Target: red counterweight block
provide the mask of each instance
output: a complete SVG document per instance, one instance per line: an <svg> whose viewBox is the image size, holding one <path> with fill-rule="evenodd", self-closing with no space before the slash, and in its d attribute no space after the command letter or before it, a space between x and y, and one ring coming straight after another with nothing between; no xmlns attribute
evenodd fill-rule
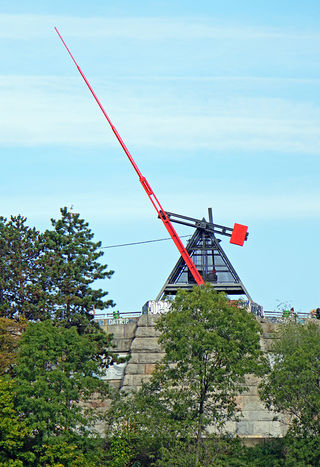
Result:
<svg viewBox="0 0 320 467"><path fill-rule="evenodd" d="M242 246L243 246L244 242L245 241L248 228L247 226L235 223L234 226L230 240L230 243L236 244Z"/></svg>

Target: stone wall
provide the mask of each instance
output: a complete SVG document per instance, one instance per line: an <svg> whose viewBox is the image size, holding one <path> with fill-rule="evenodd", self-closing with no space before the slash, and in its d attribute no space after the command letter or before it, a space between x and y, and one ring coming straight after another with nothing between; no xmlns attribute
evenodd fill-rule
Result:
<svg viewBox="0 0 320 467"><path fill-rule="evenodd" d="M156 363L160 361L164 354L158 342L159 332L154 328L158 315L142 315L135 323L117 324L104 329L109 333L113 333L117 351L122 355L130 354L131 358L127 363L117 367L108 376L109 381L118 388L127 392L141 387L141 383L149 379L155 367ZM228 422L226 427L227 431L251 440L273 437L280 437L284 435L287 429L285 417L275 420L275 414L267 410L263 405L258 396L258 389L259 379L250 375L247 380L248 391L238 396L237 400L239 407L242 411L243 417L237 422ZM261 348L265 351L269 350L274 338L274 324L264 320L260 320L263 331L261 342Z"/></svg>
<svg viewBox="0 0 320 467"><path fill-rule="evenodd" d="M134 338L131 345L131 358L126 366L121 389L125 391L129 391L133 389L139 389L141 386L141 382L148 380L155 368L155 364L161 360L164 354L158 342L159 333L155 328L155 326L157 315L142 315L139 320Z"/></svg>
<svg viewBox="0 0 320 467"><path fill-rule="evenodd" d="M120 320L111 320L111 325L108 324L109 320L100 320L105 324L101 324L102 327L107 334L112 334L113 336L114 351L118 353L122 357L127 357L131 355L131 350L132 344L135 338L136 332L138 325L138 319L132 319L124 323ZM118 389L122 387L125 368L126 368L127 363L115 365L109 368L107 375L108 382L114 387Z"/></svg>

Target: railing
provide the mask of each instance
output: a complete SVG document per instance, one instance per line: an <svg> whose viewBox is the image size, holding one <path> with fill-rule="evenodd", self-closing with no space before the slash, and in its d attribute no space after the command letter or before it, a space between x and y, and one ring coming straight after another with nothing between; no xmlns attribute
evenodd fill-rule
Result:
<svg viewBox="0 0 320 467"><path fill-rule="evenodd" d="M127 311L129 312L119 312L118 316L117 316L112 312L100 313L96 313L94 317L94 320L101 326L107 326L121 324L126 324L134 322L136 322L142 314L142 312L141 311L137 311L133 312Z"/></svg>
<svg viewBox="0 0 320 467"><path fill-rule="evenodd" d="M119 312L119 317L123 318L132 317L137 317L141 316L142 312L143 311L126 311L124 312ZM94 319L109 319L114 318L114 312L108 311L110 312L100 313L96 313L95 312Z"/></svg>
<svg viewBox="0 0 320 467"><path fill-rule="evenodd" d="M306 319L310 318L310 314L309 313L301 312L294 313L293 315L285 313L282 311L278 310L268 311L264 310L263 315L264 313L264 318L265 318L272 322L282 322L289 319L295 320L297 322L301 322L303 323Z"/></svg>
<svg viewBox="0 0 320 467"><path fill-rule="evenodd" d="M119 317L116 317L113 312L109 311L104 313L95 313L94 319L102 326L106 326L136 322L142 314L142 311L133 311L119 312ZM264 318L274 323L283 322L286 320L291 319L296 320L294 321L302 323L311 318L309 313L301 312L293 314L295 315L284 316L283 311L277 310L268 311L264 310L263 313Z"/></svg>

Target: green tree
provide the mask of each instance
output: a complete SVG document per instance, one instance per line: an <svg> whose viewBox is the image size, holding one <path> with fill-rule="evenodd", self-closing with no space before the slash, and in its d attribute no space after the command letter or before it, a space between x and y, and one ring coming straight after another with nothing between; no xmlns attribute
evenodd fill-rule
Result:
<svg viewBox="0 0 320 467"><path fill-rule="evenodd" d="M262 383L260 389L260 395L268 408L276 412L289 414L291 421L290 429L286 438L288 455L287 465L319 465L320 461L320 327L318 323L311 322L305 325L293 322L289 322L280 328L273 349L273 363L272 370Z"/></svg>
<svg viewBox="0 0 320 467"><path fill-rule="evenodd" d="M26 321L22 319L18 320L18 321L6 318L0 318L0 375L4 375L9 373L12 371L12 367L16 361L18 344L22 334L24 332L26 325Z"/></svg>
<svg viewBox="0 0 320 467"><path fill-rule="evenodd" d="M10 222L3 218L0 219L0 316L10 318L22 317L33 320L48 318L46 307L45 294L44 288L41 282L41 266L39 259L41 252L41 236L35 228L31 228L26 225L26 218L20 215L16 216L11 216Z"/></svg>
<svg viewBox="0 0 320 467"><path fill-rule="evenodd" d="M255 317L244 309L232 306L224 294L216 292L209 284L204 287L194 287L192 292L179 291L169 312L161 316L157 326L161 333L159 340L165 351L164 361L158 372L162 387L168 388L170 398L196 424L196 463L199 459L200 445L204 431L210 423L221 429L225 422L235 416L237 410L235 397L246 390L245 379L246 374L262 375L266 368L266 362L260 347L261 328Z"/></svg>
<svg viewBox="0 0 320 467"><path fill-rule="evenodd" d="M68 328L57 327L50 321L35 323L30 323L20 342L20 347L15 379L15 390L17 394L17 409L19 413L23 414L32 430L32 436L31 443L34 451L40 456L48 455L48 445L54 452L53 445L61 450L66 444L71 446L75 445L80 453L84 453L94 450L97 440L94 435L94 424L101 415L86 403L96 394L105 397L109 390L108 384L103 379L104 371L99 362L95 357L98 352L97 343L90 335L80 335L75 327Z"/></svg>
<svg viewBox="0 0 320 467"><path fill-rule="evenodd" d="M103 300L108 293L100 289L90 287L95 281L111 277L114 271L107 271L107 265L102 264L98 261L103 255L101 249L101 242L92 242L94 235L89 228L87 222L80 218L79 214L69 211L65 206L61 211L61 219L57 220L52 219L53 230L47 230L44 234L44 244L45 254L40 261L45 265L47 286L50 292L50 304L53 308L53 317L67 327L76 326L80 332L84 332L87 326L93 319L94 310L102 310L114 305L112 300Z"/></svg>
<svg viewBox="0 0 320 467"><path fill-rule="evenodd" d="M16 396L13 389L13 382L0 378L0 465L10 465L18 467L22 467L35 460L35 456L28 450L27 445L28 439L31 434L31 429L19 415L15 409L15 398Z"/></svg>
<svg viewBox="0 0 320 467"><path fill-rule="evenodd" d="M161 315L157 327L161 334L159 340L165 352L165 357L148 383L135 395L120 400L120 404L115 405L110 423L113 428L125 434L124 427L136 439L138 444L147 438L151 447L149 455L157 456L162 452L156 465L197 465L204 457L203 440L208 434L207 427L212 424L218 429L222 428L226 422L238 414L236 396L246 390L245 376L249 374L263 375L267 368L267 362L260 348L261 327L255 317L244 309L232 306L224 294L216 292L209 284L203 287L194 287L191 292L179 291L168 313ZM188 464L185 463L184 447L188 446ZM181 464L176 463L180 454ZM137 455L134 459L141 460Z"/></svg>
<svg viewBox="0 0 320 467"><path fill-rule="evenodd" d="M171 408L170 404L166 403L168 399L164 399L164 394L159 392L159 381L153 381L143 385L141 390L128 394L121 394L113 403L107 417L106 442L106 457L108 467L134 465L134 462L143 466L148 466L161 459L167 450L171 453L175 450L184 452L190 440L192 431L188 422L185 417L178 417ZM169 461L166 465L171 465Z"/></svg>

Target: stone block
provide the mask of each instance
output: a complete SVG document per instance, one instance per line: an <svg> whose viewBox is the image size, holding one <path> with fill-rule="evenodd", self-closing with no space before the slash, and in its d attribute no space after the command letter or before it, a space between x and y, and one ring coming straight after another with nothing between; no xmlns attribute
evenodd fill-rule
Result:
<svg viewBox="0 0 320 467"><path fill-rule="evenodd" d="M164 355L164 353L158 352L157 353L147 352L135 353L137 352L133 353L132 353L130 361L130 363L155 363L160 362Z"/></svg>
<svg viewBox="0 0 320 467"><path fill-rule="evenodd" d="M145 364L128 362L125 373L126 375L131 374L136 374L141 375L145 374Z"/></svg>
<svg viewBox="0 0 320 467"><path fill-rule="evenodd" d="M128 394L130 393L139 391L142 387L142 385L138 385L134 387L128 386L122 386L120 390L120 393L124 393Z"/></svg>
<svg viewBox="0 0 320 467"><path fill-rule="evenodd" d="M257 421L253 422L253 434L257 436L268 437L281 437L282 435L280 424L279 422L261 421Z"/></svg>
<svg viewBox="0 0 320 467"><path fill-rule="evenodd" d="M263 404L258 395L252 395L244 394L243 397L243 410L247 411L252 410L265 410L265 408Z"/></svg>
<svg viewBox="0 0 320 467"><path fill-rule="evenodd" d="M138 326L135 336L138 337L153 337L157 338L160 336L160 332L155 329L155 327L145 326L144 327Z"/></svg>
<svg viewBox="0 0 320 467"><path fill-rule="evenodd" d="M146 337L144 338L140 337L142 338L135 338L132 343L131 348L131 352L138 351L151 352L155 353L156 352L160 352L160 347L158 343L157 338Z"/></svg>
<svg viewBox="0 0 320 467"><path fill-rule="evenodd" d="M159 319L161 315L148 315L148 325L151 326L155 326Z"/></svg>
<svg viewBox="0 0 320 467"><path fill-rule="evenodd" d="M120 338L124 337L124 333L125 325L123 324L114 324L116 325L109 326L107 327L107 331L106 329L107 334L111 334L115 337L113 338Z"/></svg>
<svg viewBox="0 0 320 467"><path fill-rule="evenodd" d="M129 339L123 338L121 339L116 339L114 343L115 345L114 351L117 352L129 352L131 347L132 339L128 338Z"/></svg>
<svg viewBox="0 0 320 467"><path fill-rule="evenodd" d="M241 422L236 422L236 425L235 434L242 436L253 435L254 433L254 424L253 422L243 421L239 421Z"/></svg>
<svg viewBox="0 0 320 467"><path fill-rule="evenodd" d="M227 421L224 426L224 428L222 431L225 435L225 433L234 434L236 430L236 422L232 421ZM218 428L213 425L209 425L207 428L207 432L210 434L221 434L221 432Z"/></svg>
<svg viewBox="0 0 320 467"><path fill-rule="evenodd" d="M243 410L244 404L244 400L243 396L236 396L235 399L236 405L239 410Z"/></svg>
<svg viewBox="0 0 320 467"><path fill-rule="evenodd" d="M115 389L120 389L121 384L121 380L110 380L109 379L108 384L110 384L111 387Z"/></svg>
<svg viewBox="0 0 320 467"><path fill-rule="evenodd" d="M289 421L286 422L282 420L280 420L279 423L279 427L281 434L281 435L283 438L286 434L288 430L289 426Z"/></svg>
<svg viewBox="0 0 320 467"><path fill-rule="evenodd" d="M155 371L156 365L151 363L147 363L145 366L145 374L150 375Z"/></svg>
<svg viewBox="0 0 320 467"><path fill-rule="evenodd" d="M124 390L126 386L130 386L132 388L136 388L137 386L141 386L142 383L146 381L150 378L148 375L135 375L127 374L124 376L123 385Z"/></svg>
<svg viewBox="0 0 320 467"><path fill-rule="evenodd" d="M141 316L138 321L138 326L155 326L155 325L158 320L160 315L155 315L147 314Z"/></svg>
<svg viewBox="0 0 320 467"><path fill-rule="evenodd" d="M148 322L149 322L148 319L149 316L147 314L145 315L140 316L139 320L138 321L138 326L140 327L144 326L148 326L149 325Z"/></svg>
<svg viewBox="0 0 320 467"><path fill-rule="evenodd" d="M124 325L124 337L127 338L134 338L137 326L137 323L133 322L135 323L128 323Z"/></svg>
<svg viewBox="0 0 320 467"><path fill-rule="evenodd" d="M236 422L232 421L227 421L225 425L224 430L225 433L229 433L234 434L236 430Z"/></svg>
<svg viewBox="0 0 320 467"><path fill-rule="evenodd" d="M276 414L270 411L266 410L243 410L242 413L242 420L251 421L273 421L273 420L276 415Z"/></svg>

